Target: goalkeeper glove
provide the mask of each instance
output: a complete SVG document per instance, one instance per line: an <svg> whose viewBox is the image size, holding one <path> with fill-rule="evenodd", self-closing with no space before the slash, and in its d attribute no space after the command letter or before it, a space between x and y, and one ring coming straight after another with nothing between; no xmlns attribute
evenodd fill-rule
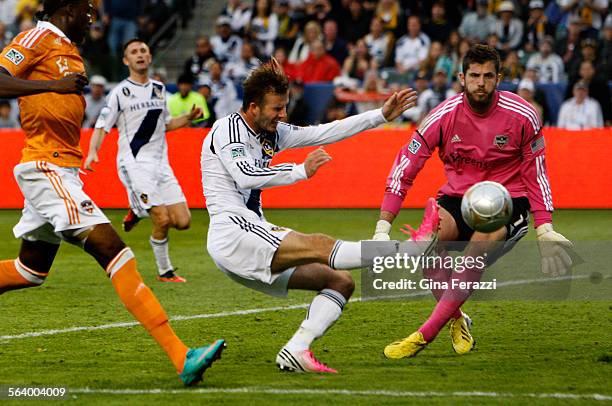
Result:
<svg viewBox="0 0 612 406"><path fill-rule="evenodd" d="M551 223L545 223L536 228L537 239L541 257L542 272L551 276L565 275L572 265L572 260L565 248L571 248L573 244L561 234L554 231Z"/></svg>
<svg viewBox="0 0 612 406"><path fill-rule="evenodd" d="M379 220L376 225L375 231L374 235L372 239L376 241L388 241L390 240L389 233L391 229L391 225L388 221L384 220Z"/></svg>

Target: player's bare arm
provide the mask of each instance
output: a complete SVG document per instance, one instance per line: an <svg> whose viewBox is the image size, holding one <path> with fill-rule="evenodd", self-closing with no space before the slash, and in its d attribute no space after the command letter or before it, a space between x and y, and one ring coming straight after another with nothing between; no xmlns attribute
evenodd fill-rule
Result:
<svg viewBox="0 0 612 406"><path fill-rule="evenodd" d="M387 121L392 121L399 117L402 113L416 105L417 97L417 92L411 88L407 88L393 94L386 100L382 108L382 114Z"/></svg>
<svg viewBox="0 0 612 406"><path fill-rule="evenodd" d="M107 134L107 132L102 128L96 128L92 134L90 141L89 147L88 154L84 162L84 168L90 171L94 171L91 163L99 163L98 152Z"/></svg>
<svg viewBox="0 0 612 406"><path fill-rule="evenodd" d="M5 98L13 98L43 93L52 92L63 94L68 94L73 93L80 94L88 83L88 77L79 73L72 73L59 80L29 80L19 79L11 76L6 69L0 67L0 97Z"/></svg>
<svg viewBox="0 0 612 406"><path fill-rule="evenodd" d="M203 109L194 105L189 113L176 117L170 120L170 121L166 126L166 131L172 131L180 128L187 127L193 121L203 117Z"/></svg>

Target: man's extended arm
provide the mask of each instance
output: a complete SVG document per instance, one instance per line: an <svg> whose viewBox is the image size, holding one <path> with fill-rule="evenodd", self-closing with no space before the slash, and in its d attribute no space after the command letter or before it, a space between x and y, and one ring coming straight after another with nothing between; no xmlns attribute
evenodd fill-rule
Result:
<svg viewBox="0 0 612 406"><path fill-rule="evenodd" d="M52 92L64 94L75 93L80 94L85 86L89 83L86 76L81 74L75 73L69 75L59 80L26 80L13 77L9 73L5 68L0 67L0 98L14 98L48 92Z"/></svg>

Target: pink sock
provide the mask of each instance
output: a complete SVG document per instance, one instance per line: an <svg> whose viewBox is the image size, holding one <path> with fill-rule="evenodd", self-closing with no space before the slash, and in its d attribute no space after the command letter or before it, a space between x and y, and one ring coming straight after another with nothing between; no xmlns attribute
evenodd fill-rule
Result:
<svg viewBox="0 0 612 406"><path fill-rule="evenodd" d="M423 275L426 279L430 279L436 282L448 282L452 274L452 270L442 267L436 267L432 268L423 268ZM439 302L444 292L444 289L431 289L432 294L438 303ZM452 318L456 319L462 316L460 307L453 313ZM448 258L448 253L444 250L438 254L440 258L444 261L447 256Z"/></svg>
<svg viewBox="0 0 612 406"><path fill-rule="evenodd" d="M471 294L472 290L450 289L451 280L449 278L449 288L443 293L428 320L417 330L423 334L425 341L430 342L434 339L447 322L459 312L461 306ZM461 273L453 272L451 278L464 282L472 282L479 281L482 276L483 270L473 269L466 269Z"/></svg>

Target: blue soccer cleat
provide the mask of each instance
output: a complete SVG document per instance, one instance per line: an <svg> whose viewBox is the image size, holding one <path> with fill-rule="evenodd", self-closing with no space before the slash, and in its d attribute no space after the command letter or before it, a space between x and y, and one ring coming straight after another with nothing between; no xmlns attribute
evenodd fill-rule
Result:
<svg viewBox="0 0 612 406"><path fill-rule="evenodd" d="M185 385L186 386L192 386L203 380L201 379L206 369L210 367L214 361L220 358L223 350L226 346L225 339L218 339L208 346L188 350L185 361L183 371L179 376Z"/></svg>

